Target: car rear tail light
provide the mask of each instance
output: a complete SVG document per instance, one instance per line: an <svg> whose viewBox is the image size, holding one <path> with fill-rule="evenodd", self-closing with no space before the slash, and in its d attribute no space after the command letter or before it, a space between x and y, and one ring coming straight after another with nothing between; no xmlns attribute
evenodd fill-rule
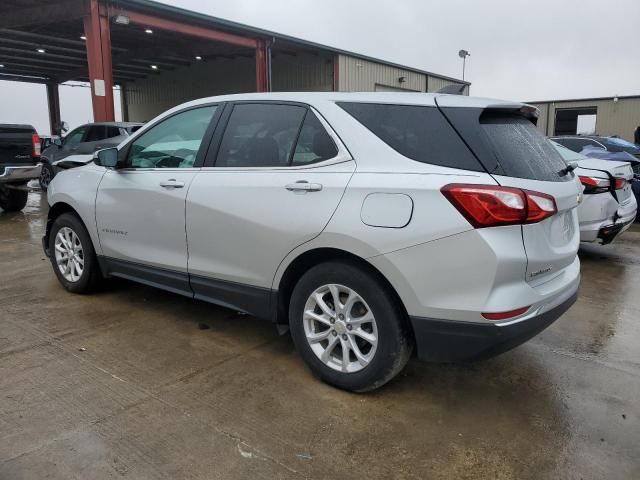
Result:
<svg viewBox="0 0 640 480"><path fill-rule="evenodd" d="M469 222L475 228L535 223L558 213L554 198L546 194L511 187L465 184L450 184L441 189L442 193Z"/></svg>
<svg viewBox="0 0 640 480"><path fill-rule="evenodd" d="M584 187L584 192L582 193L588 194L601 193L608 192L610 188L610 184L609 180L602 179L594 177L584 176L579 176L580 181Z"/></svg>
<svg viewBox="0 0 640 480"><path fill-rule="evenodd" d="M496 321L503 320L516 317L521 315L527 311L531 307L526 305L526 307L522 307L514 310L502 312L484 312L480 315L489 320Z"/></svg>
<svg viewBox="0 0 640 480"><path fill-rule="evenodd" d="M40 139L37 133L32 133L31 140L32 138L32 151L31 155L33 159L40 156L41 152L41 146Z"/></svg>
<svg viewBox="0 0 640 480"><path fill-rule="evenodd" d="M615 190L620 190L624 188L627 184L627 180L623 178L616 178L615 181Z"/></svg>

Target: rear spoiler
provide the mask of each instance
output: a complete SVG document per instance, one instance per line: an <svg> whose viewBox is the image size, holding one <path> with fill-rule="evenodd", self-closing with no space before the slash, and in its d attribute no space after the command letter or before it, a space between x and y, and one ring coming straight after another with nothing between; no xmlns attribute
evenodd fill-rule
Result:
<svg viewBox="0 0 640 480"><path fill-rule="evenodd" d="M436 93L445 94L458 95L462 95L464 94L464 90L467 85L465 84L454 83L446 86L438 90Z"/></svg>

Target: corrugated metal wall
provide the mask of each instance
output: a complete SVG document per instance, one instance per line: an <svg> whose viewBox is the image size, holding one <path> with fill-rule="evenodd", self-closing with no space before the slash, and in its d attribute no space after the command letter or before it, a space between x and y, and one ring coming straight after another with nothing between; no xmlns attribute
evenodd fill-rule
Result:
<svg viewBox="0 0 640 480"><path fill-rule="evenodd" d="M433 75L429 75L422 73L387 65L383 63L366 60L342 54L339 57L339 91L379 91L402 90L424 92L435 92L444 87L456 82ZM469 87L467 86L464 93L469 95ZM406 81L400 82L399 77L405 77Z"/></svg>
<svg viewBox="0 0 640 480"><path fill-rule="evenodd" d="M545 134L554 135L555 112L557 109L568 108L597 107L596 128L597 134L606 136L611 135L617 135L629 141L633 141L633 132L640 124L640 98L621 98L615 103L612 98L603 100L560 101L552 103L532 104L540 109L541 113L538 126ZM549 108L549 122L548 127L546 122L547 114L547 108Z"/></svg>
<svg viewBox="0 0 640 480"><path fill-rule="evenodd" d="M393 88L399 88L423 92L427 92L427 80L426 75L419 73L345 55L339 55L339 91L376 91L376 85L386 86ZM400 83L398 79L405 76L406 82Z"/></svg>
<svg viewBox="0 0 640 480"><path fill-rule="evenodd" d="M255 62L253 58L238 57L234 59L218 58L214 60L195 63L189 66L153 75L146 79L128 83L126 89L128 115L129 121L147 121L164 111L183 102L199 98L217 95L255 91L256 84L255 71ZM330 91L333 86L333 56L304 54L288 55L276 53L272 59L272 78L274 91Z"/></svg>
<svg viewBox="0 0 640 480"><path fill-rule="evenodd" d="M272 91L331 91L333 88L333 55L321 55L297 54L295 56L278 52L274 52L272 59Z"/></svg>

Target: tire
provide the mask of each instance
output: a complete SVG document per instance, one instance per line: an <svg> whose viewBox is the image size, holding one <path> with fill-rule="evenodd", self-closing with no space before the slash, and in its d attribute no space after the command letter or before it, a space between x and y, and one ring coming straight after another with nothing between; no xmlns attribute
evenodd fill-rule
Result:
<svg viewBox="0 0 640 480"><path fill-rule="evenodd" d="M74 213L65 213L55 219L51 228L49 239L50 260L55 274L62 285L69 291L75 293L89 293L95 290L101 282L102 277L93 246L89 234L80 219ZM65 252L68 259L72 253L75 252L74 262L65 261ZM72 245L76 248L69 250L68 245ZM81 270L77 265L81 265Z"/></svg>
<svg viewBox="0 0 640 480"><path fill-rule="evenodd" d="M295 346L313 373L323 381L341 389L357 392L371 391L385 384L401 371L406 364L414 347L408 320L389 288L379 279L354 263L339 261L332 261L315 266L303 275L293 290L289 312L289 324ZM336 312L332 304L337 292L341 308ZM355 302L348 306L350 295L354 295ZM374 322L366 322L371 313ZM308 336L315 336L313 344ZM317 301L316 293L323 302ZM348 351L346 358L344 345ZM308 315L310 310L315 316Z"/></svg>
<svg viewBox="0 0 640 480"><path fill-rule="evenodd" d="M39 183L42 190L46 191L51 181L55 175L53 168L49 163L43 162L41 172L39 179Z"/></svg>
<svg viewBox="0 0 640 480"><path fill-rule="evenodd" d="M16 212L22 210L26 205L28 197L28 191L15 189L0 185L0 208L6 212Z"/></svg>

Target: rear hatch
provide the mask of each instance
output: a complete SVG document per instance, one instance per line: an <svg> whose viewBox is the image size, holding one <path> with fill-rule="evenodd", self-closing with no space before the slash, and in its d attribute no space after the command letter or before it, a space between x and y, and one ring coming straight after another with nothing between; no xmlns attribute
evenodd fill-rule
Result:
<svg viewBox="0 0 640 480"><path fill-rule="evenodd" d="M7 165L18 166L23 164L28 165L34 165L37 160L33 157L34 149L32 135L36 133L34 127L27 125L22 125L0 124L0 169Z"/></svg>
<svg viewBox="0 0 640 480"><path fill-rule="evenodd" d="M575 261L579 244L579 235L577 207L581 198L582 187L574 174L565 172L566 165L556 150L534 125L536 110L521 104L501 103L443 95L436 98L437 105L486 169L500 185L538 192L552 196L555 202L558 213L537 223L522 225L522 237L527 257L526 280L535 284L543 283L558 275Z"/></svg>

